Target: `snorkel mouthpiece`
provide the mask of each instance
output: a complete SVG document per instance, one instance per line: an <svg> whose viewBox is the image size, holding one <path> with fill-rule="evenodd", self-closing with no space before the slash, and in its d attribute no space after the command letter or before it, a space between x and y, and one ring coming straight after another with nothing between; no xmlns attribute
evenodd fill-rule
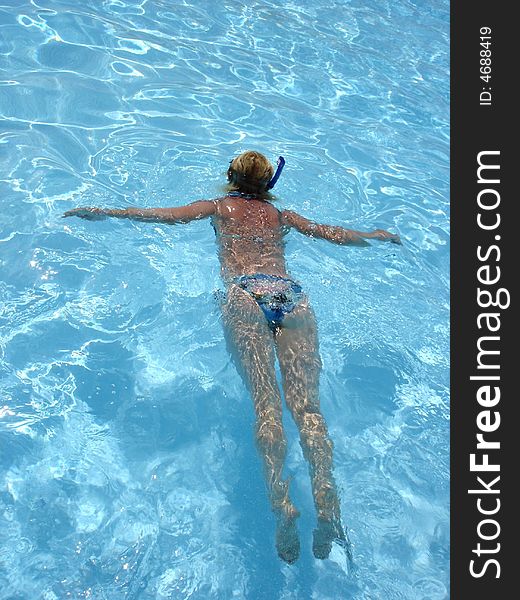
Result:
<svg viewBox="0 0 520 600"><path fill-rule="evenodd" d="M277 167L276 171L274 175L268 183L266 187L267 191L273 188L278 180L284 167L285 163L285 160L281 155L278 159L277 163Z"/></svg>

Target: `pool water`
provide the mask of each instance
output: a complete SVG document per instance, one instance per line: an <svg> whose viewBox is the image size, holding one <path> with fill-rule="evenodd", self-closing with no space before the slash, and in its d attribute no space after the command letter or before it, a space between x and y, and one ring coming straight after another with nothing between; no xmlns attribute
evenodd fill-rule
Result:
<svg viewBox="0 0 520 600"><path fill-rule="evenodd" d="M1 201L0 351L0 599L271 599L442 600L449 596L449 205L448 201L449 119L449 6L447 0L325 0L318 2L171 0L0 0L0 194ZM352 249L289 233L286 250L290 273L304 285L318 318L322 361L321 404L335 447L335 474L341 497L342 515L352 543L354 571L336 546L327 561L315 560L311 550L314 515L308 475L293 422L287 417L288 469L298 508L302 553L291 567L280 561L274 547L274 527L254 442L252 404L226 349L215 293L221 285L213 231L207 221L175 226L111 220L96 222L60 218L64 211L80 206L170 206L220 195L229 159L246 149L258 149L274 161L282 153L288 163L275 189L279 205L317 221L361 229L384 228L401 234L403 246L373 243L370 248Z"/></svg>

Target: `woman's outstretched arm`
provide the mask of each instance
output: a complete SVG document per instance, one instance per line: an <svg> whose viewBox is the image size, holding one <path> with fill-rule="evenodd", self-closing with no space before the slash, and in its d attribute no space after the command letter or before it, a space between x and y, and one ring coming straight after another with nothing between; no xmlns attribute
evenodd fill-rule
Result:
<svg viewBox="0 0 520 600"><path fill-rule="evenodd" d="M292 211L286 210L281 213L282 224L294 228L301 233L311 237L315 237L325 239L334 243L342 245L369 246L369 243L365 239L373 239L400 244L400 239L398 235L381 229L378 229L371 232L365 232L348 229L338 226L327 225L316 223Z"/></svg>
<svg viewBox="0 0 520 600"><path fill-rule="evenodd" d="M205 218L214 214L216 209L214 201L210 201L200 200L184 206L169 208L152 208L148 209L142 208L112 209L106 209L94 207L86 207L73 209L65 212L62 217L76 216L88 220L101 220L109 217L124 218L141 221L160 223L186 223L191 221Z"/></svg>

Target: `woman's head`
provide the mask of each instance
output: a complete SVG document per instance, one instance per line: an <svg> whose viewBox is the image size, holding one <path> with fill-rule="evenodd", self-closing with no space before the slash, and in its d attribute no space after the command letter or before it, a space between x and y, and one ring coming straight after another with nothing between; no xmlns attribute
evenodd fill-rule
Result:
<svg viewBox="0 0 520 600"><path fill-rule="evenodd" d="M228 181L231 189L246 193L267 193L267 187L274 173L273 167L266 157L260 153L255 151L247 151L234 158L231 162L227 174Z"/></svg>

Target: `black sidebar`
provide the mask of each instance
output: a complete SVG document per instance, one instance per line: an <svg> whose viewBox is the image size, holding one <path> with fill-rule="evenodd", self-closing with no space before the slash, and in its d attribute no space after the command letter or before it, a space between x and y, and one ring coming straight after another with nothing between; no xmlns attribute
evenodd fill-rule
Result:
<svg viewBox="0 0 520 600"><path fill-rule="evenodd" d="M457 600L498 600L517 596L515 580L520 574L514 562L517 552L516 535L518 518L512 513L520 504L514 484L518 476L520 434L516 410L519 397L514 361L520 354L517 300L512 291L514 276L519 274L520 245L518 239L519 192L513 188L520 171L516 146L519 132L517 109L512 107L517 87L520 34L512 3L456 0L451 5L451 373L451 597Z"/></svg>

